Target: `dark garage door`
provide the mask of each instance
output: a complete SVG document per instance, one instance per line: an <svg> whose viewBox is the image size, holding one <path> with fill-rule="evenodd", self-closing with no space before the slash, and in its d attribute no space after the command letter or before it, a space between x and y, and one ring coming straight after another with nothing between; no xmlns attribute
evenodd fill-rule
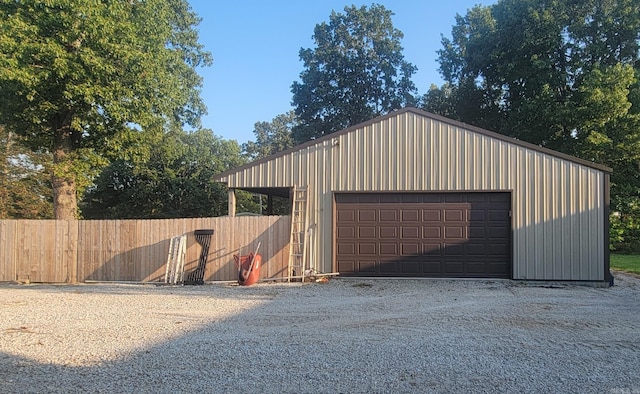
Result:
<svg viewBox="0 0 640 394"><path fill-rule="evenodd" d="M510 193L498 192L470 192L466 193L387 193L383 194L361 193L336 193L336 253L337 269L343 276L477 277L510 278Z"/></svg>

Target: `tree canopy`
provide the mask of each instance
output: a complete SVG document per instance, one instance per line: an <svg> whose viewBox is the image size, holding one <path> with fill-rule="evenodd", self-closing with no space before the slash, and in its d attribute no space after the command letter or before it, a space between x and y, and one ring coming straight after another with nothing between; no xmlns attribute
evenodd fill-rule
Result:
<svg viewBox="0 0 640 394"><path fill-rule="evenodd" d="M328 23L323 22L315 26L313 37L316 48L301 49L299 55L305 67L299 79L292 84L292 101L299 124L292 129L295 142L302 142L340 130L415 102L416 90L411 78L417 67L404 60L400 41L404 34L394 27L392 21L393 13L381 5L374 4L369 7L344 7L344 13L332 12Z"/></svg>
<svg viewBox="0 0 640 394"><path fill-rule="evenodd" d="M51 155L46 152L32 152L24 148L20 143L19 137L0 126L0 219L50 219L53 215L51 187L46 175L46 168L51 162Z"/></svg>
<svg viewBox="0 0 640 394"><path fill-rule="evenodd" d="M298 124L294 111L290 111L286 113L278 115L270 122L256 122L254 128L255 142L251 141L243 144L243 152L248 160L255 160L269 156L293 147L294 143L292 132L293 128ZM250 208L252 212L260 213L267 212L280 215L285 215L289 214L291 209L289 199L271 196L271 204L269 207L269 199L265 199L259 198L259 203L257 212ZM247 198L241 193L237 193L238 201L242 198Z"/></svg>
<svg viewBox="0 0 640 394"><path fill-rule="evenodd" d="M138 134L149 129L169 129L187 124L197 126L205 108L199 96L201 79L196 72L195 67L211 64L211 57L198 42L196 27L199 21L185 0L160 0L99 2L88 0L66 1L0 0L0 103L0 124L6 125L7 130L22 137L25 143L36 150L45 150L53 154L53 164L48 167L53 188L55 217L59 219L75 219L77 212L77 194L90 184L90 178L107 163L106 158L124 155L125 146L133 147Z"/></svg>
<svg viewBox="0 0 640 394"><path fill-rule="evenodd" d="M243 151L249 160L254 160L268 156L293 147L294 143L292 135L292 130L297 125L297 121L294 111L289 111L288 113L278 115L270 122L256 122L254 126L254 134L256 138L256 142L250 141L243 145Z"/></svg>
<svg viewBox="0 0 640 394"><path fill-rule="evenodd" d="M173 218L190 217L208 217L226 214L227 208L227 192L224 186L213 181L213 176L226 170L244 163L240 154L240 147L235 141L225 140L215 136L210 130L203 129L190 133L179 130L148 136L148 154L128 160L120 159L114 161L95 179L95 185L89 188L81 205L83 217L89 219ZM246 201L240 201L239 205L246 204Z"/></svg>
<svg viewBox="0 0 640 394"><path fill-rule="evenodd" d="M597 108L604 103L594 101L595 96L590 96L584 89L617 89L621 95L617 95L615 101L621 106L616 109L618 115L629 110L629 96L619 89L629 91L633 82L633 70L638 59L638 40L640 36L640 6L634 0L591 0L579 2L551 2L539 0L502 0L491 6L476 6L464 16L457 15L451 38L442 38L443 47L439 52L440 71L448 85L448 95L457 111L455 115L461 120L538 144L568 152L589 134L584 128L584 108L596 110L588 118L604 113ZM621 76L626 83L615 86L605 85L605 78L613 81ZM437 108L436 102L428 97L425 106L429 109Z"/></svg>
<svg viewBox="0 0 640 394"><path fill-rule="evenodd" d="M625 220L636 223L635 238L640 239L640 156L640 3L633 0L587 0L578 2L533 0L501 0L491 6L475 6L464 16L457 15L451 38L443 38L439 54L440 70L446 82L440 89L434 87L424 96L424 108L472 124L612 167L612 208Z"/></svg>

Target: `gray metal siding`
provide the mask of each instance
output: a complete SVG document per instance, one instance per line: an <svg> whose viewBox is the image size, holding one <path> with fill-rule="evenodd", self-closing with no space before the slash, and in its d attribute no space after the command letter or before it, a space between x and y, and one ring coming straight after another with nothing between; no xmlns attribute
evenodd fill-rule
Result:
<svg viewBox="0 0 640 394"><path fill-rule="evenodd" d="M268 187L290 187L294 185L310 186L310 222L314 229L312 257L324 272L332 271L333 246L333 192L383 191L484 191L493 190L512 191L513 275L514 279L559 280L604 280L603 260L605 254L604 191L605 173L597 169L512 143L409 111L400 113L351 131L227 175L223 178L231 188Z"/></svg>

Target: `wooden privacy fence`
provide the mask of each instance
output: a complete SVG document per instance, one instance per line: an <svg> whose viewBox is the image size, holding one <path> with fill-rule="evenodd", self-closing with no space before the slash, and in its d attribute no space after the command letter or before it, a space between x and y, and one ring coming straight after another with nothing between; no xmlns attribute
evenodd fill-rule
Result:
<svg viewBox="0 0 640 394"><path fill-rule="evenodd" d="M287 275L290 216L257 216L253 217L231 217L147 220L85 220L77 221L49 220L0 220L0 281L22 281L60 283L68 283L92 281L120 281L153 282L163 281L171 237L187 234L187 246L185 264L185 275L197 266L201 248L194 238L194 231L200 229L214 229L209 250L205 281L237 280L237 271L233 258L233 254L247 254L254 251L259 241L263 264L261 278L281 278Z"/></svg>

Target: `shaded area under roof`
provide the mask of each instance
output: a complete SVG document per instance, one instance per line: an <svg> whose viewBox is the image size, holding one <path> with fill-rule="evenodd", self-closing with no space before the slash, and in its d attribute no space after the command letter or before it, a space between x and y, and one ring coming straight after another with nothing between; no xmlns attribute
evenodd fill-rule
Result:
<svg viewBox="0 0 640 394"><path fill-rule="evenodd" d="M236 188L236 190L241 190L264 195L277 197L284 198L288 199L290 197L290 193L291 189L282 187L274 187L270 188Z"/></svg>

